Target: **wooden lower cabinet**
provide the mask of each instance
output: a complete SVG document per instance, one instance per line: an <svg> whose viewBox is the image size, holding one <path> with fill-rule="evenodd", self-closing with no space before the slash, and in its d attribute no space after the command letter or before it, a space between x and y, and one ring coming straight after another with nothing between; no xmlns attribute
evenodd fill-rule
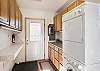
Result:
<svg viewBox="0 0 100 71"><path fill-rule="evenodd" d="M48 50L48 56L50 60L51 58L51 47L49 45Z"/></svg>
<svg viewBox="0 0 100 71"><path fill-rule="evenodd" d="M60 64L58 60L56 59L54 59L54 63L55 67L59 70Z"/></svg>
<svg viewBox="0 0 100 71"><path fill-rule="evenodd" d="M55 59L59 60L59 54L56 50L55 53Z"/></svg>
<svg viewBox="0 0 100 71"><path fill-rule="evenodd" d="M52 45L48 46L48 56L51 61L58 71L60 71L61 67L62 67L63 57L62 50L58 48L60 47L51 46Z"/></svg>
<svg viewBox="0 0 100 71"><path fill-rule="evenodd" d="M59 54L59 63L61 63L62 65L63 59L63 55L61 54Z"/></svg>
<svg viewBox="0 0 100 71"><path fill-rule="evenodd" d="M54 49L51 48L51 60L54 65Z"/></svg>

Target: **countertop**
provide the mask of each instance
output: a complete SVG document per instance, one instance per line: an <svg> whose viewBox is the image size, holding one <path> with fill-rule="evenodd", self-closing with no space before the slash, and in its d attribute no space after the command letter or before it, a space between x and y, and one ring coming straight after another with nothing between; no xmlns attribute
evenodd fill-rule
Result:
<svg viewBox="0 0 100 71"><path fill-rule="evenodd" d="M51 44L56 46L60 48L63 48L62 43L62 42L57 41L55 42L48 42Z"/></svg>
<svg viewBox="0 0 100 71"><path fill-rule="evenodd" d="M14 60L15 60L15 59L23 47L23 44L19 44L15 43L16 44L13 44L10 46L6 48L0 50L0 61L1 61Z"/></svg>

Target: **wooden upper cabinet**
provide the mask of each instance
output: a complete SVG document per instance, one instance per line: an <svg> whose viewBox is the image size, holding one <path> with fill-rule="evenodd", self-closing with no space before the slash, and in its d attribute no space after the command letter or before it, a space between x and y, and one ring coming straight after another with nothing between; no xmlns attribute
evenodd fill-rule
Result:
<svg viewBox="0 0 100 71"><path fill-rule="evenodd" d="M0 22L5 23L3 24L9 25L9 0L0 0Z"/></svg>
<svg viewBox="0 0 100 71"><path fill-rule="evenodd" d="M63 15L68 12L67 6L66 9L65 7L63 11L61 11L62 16Z"/></svg>
<svg viewBox="0 0 100 71"><path fill-rule="evenodd" d="M19 11L19 30L22 30L22 14L20 10Z"/></svg>
<svg viewBox="0 0 100 71"><path fill-rule="evenodd" d="M62 14L59 14L55 16L54 19L55 31L58 32L62 30Z"/></svg>
<svg viewBox="0 0 100 71"><path fill-rule="evenodd" d="M57 17L56 15L53 19L55 30L56 32L56 27L57 23L56 25L57 21Z"/></svg>
<svg viewBox="0 0 100 71"><path fill-rule="evenodd" d="M16 27L18 30L22 30L22 14L16 2L16 9L15 7L16 11L15 15L16 13Z"/></svg>
<svg viewBox="0 0 100 71"><path fill-rule="evenodd" d="M16 18L15 13L15 0L10 0L10 26L14 27L15 29L15 19L16 21L15 16Z"/></svg>
<svg viewBox="0 0 100 71"><path fill-rule="evenodd" d="M69 11L75 8L77 5L76 1L74 2L70 5L69 5L67 9L69 10L67 11Z"/></svg>
<svg viewBox="0 0 100 71"><path fill-rule="evenodd" d="M77 5L78 6L85 1L81 0L78 0L76 1Z"/></svg>
<svg viewBox="0 0 100 71"><path fill-rule="evenodd" d="M13 29L15 29L16 31L16 29L21 31L22 29L22 16L21 11L20 11L18 6L16 0L0 0L0 25L3 26L7 27ZM6 26L6 25L7 25L8 26Z"/></svg>
<svg viewBox="0 0 100 71"><path fill-rule="evenodd" d="M15 7L16 11L16 27L18 30L19 26L19 9L16 3L16 9Z"/></svg>

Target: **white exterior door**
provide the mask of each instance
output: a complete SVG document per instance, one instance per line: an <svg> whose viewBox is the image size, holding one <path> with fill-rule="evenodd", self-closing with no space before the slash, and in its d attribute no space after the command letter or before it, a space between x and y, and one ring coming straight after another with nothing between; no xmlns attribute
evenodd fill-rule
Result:
<svg viewBox="0 0 100 71"><path fill-rule="evenodd" d="M33 20L27 19L26 22L26 61L31 61L44 59L44 20Z"/></svg>

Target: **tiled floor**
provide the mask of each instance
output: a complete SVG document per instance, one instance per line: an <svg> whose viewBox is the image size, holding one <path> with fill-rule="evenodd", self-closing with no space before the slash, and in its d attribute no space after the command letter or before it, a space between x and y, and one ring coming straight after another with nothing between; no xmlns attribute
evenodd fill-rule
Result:
<svg viewBox="0 0 100 71"><path fill-rule="evenodd" d="M51 66L48 61L40 61L39 63L38 61L39 71L55 71Z"/></svg>

